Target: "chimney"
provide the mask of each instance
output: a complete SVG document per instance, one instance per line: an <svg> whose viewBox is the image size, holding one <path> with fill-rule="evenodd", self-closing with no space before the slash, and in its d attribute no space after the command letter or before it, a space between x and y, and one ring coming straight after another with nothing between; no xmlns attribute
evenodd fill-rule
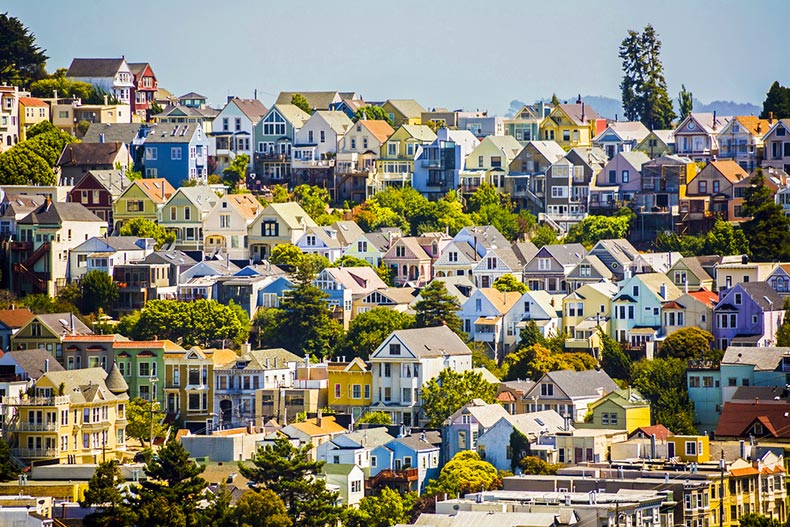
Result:
<svg viewBox="0 0 790 527"><path fill-rule="evenodd" d="M772 124L773 120L773 112L769 112L768 119L769 124Z"/></svg>
<svg viewBox="0 0 790 527"><path fill-rule="evenodd" d="M104 105L107 106L108 104L108 96L106 93L104 96Z"/></svg>
<svg viewBox="0 0 790 527"><path fill-rule="evenodd" d="M44 373L49 372L49 359L45 359L44 364ZM740 442L743 443L743 441Z"/></svg>
<svg viewBox="0 0 790 527"><path fill-rule="evenodd" d="M74 316L73 312L71 312L70 315L70 325L71 335L73 336L75 335Z"/></svg>
<svg viewBox="0 0 790 527"><path fill-rule="evenodd" d="M321 408L320 410L319 408L317 412L316 425L320 428L322 425L323 417Z"/></svg>
<svg viewBox="0 0 790 527"><path fill-rule="evenodd" d="M235 97L236 96L228 95L227 97L227 101L228 103L232 101Z"/></svg>
<svg viewBox="0 0 790 527"><path fill-rule="evenodd" d="M55 101L54 104L57 104L58 95L58 91L56 90L57 89L53 90L53 97Z"/></svg>
<svg viewBox="0 0 790 527"><path fill-rule="evenodd" d="M584 122L585 120L585 105L582 101L581 106L581 121Z"/></svg>
<svg viewBox="0 0 790 527"><path fill-rule="evenodd" d="M717 127L716 123L717 119L717 113L714 109L713 116L713 130L715 131Z"/></svg>
<svg viewBox="0 0 790 527"><path fill-rule="evenodd" d="M666 284L662 282L659 289L659 295L661 296L662 300L666 300L667 293L666 288Z"/></svg>
<svg viewBox="0 0 790 527"><path fill-rule="evenodd" d="M657 455L656 444L656 436L655 434L651 434L650 441L650 459L656 459Z"/></svg>
<svg viewBox="0 0 790 527"><path fill-rule="evenodd" d="M52 203L51 198L48 194L45 198L44 207L44 209L45 211L49 209Z"/></svg>

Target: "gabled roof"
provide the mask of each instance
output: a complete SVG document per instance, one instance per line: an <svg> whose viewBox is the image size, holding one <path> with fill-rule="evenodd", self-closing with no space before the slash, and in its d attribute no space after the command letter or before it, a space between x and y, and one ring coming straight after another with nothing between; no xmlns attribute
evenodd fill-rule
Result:
<svg viewBox="0 0 790 527"><path fill-rule="evenodd" d="M73 252L104 252L127 251L140 251L144 249L138 244L141 239L136 236L103 236L101 237L92 237L72 249Z"/></svg>
<svg viewBox="0 0 790 527"><path fill-rule="evenodd" d="M328 110L332 104L340 101L340 94L336 91L307 91L297 92L281 91L278 96L275 104L279 105L286 104L291 104L292 96L298 93L305 97L311 109L318 110Z"/></svg>
<svg viewBox="0 0 790 527"><path fill-rule="evenodd" d="M558 413L554 410L545 410L541 411L506 416L505 420L509 422L513 428L528 437L540 437L542 432L546 431L550 434L565 430L565 419ZM574 427L570 426L569 430L572 431Z"/></svg>
<svg viewBox="0 0 790 527"><path fill-rule="evenodd" d="M654 135L659 139L665 144L669 146L675 144L674 134L674 130L652 130L650 133Z"/></svg>
<svg viewBox="0 0 790 527"><path fill-rule="evenodd" d="M445 420L445 424L449 424L462 415L472 415L478 423L485 428L489 428L495 424L498 420L510 416L504 407L497 403L489 404L482 400L476 398L455 411L452 415Z"/></svg>
<svg viewBox="0 0 790 527"><path fill-rule="evenodd" d="M412 137L423 143L431 143L438 138L431 128L425 125L415 125L403 124L400 128L406 131Z"/></svg>
<svg viewBox="0 0 790 527"><path fill-rule="evenodd" d="M577 126L589 123L589 121L600 119L600 115L589 105L584 103L575 103L571 104L560 104L559 106Z"/></svg>
<svg viewBox="0 0 790 527"><path fill-rule="evenodd" d="M62 225L64 221L81 222L95 222L106 224L106 220L101 219L80 203L68 202L45 202L19 222L21 224L32 225Z"/></svg>
<svg viewBox="0 0 790 527"><path fill-rule="evenodd" d="M319 115L336 134L343 136L353 125L353 123L345 113L341 111L334 111L318 110L312 116Z"/></svg>
<svg viewBox="0 0 790 527"><path fill-rule="evenodd" d="M207 97L203 95L197 93L193 91L194 92L189 92L185 94L178 97L179 100L186 99L207 99Z"/></svg>
<svg viewBox="0 0 790 527"><path fill-rule="evenodd" d="M305 112L300 108L290 103L288 104L277 104L272 108L275 110L284 118L292 124L297 129L302 127L306 121L310 118L310 114Z"/></svg>
<svg viewBox="0 0 790 527"><path fill-rule="evenodd" d="M640 433L645 438L649 438L653 435L655 435L657 440L662 441L674 434L662 424L657 424L655 425L639 427L629 434L629 439L636 437L640 437Z"/></svg>
<svg viewBox="0 0 790 527"><path fill-rule="evenodd" d="M179 193L183 195L194 205L203 212L207 213L211 210L219 199L216 193L207 185L198 185L190 187L179 187L173 197ZM199 221L200 217L195 219Z"/></svg>
<svg viewBox="0 0 790 527"><path fill-rule="evenodd" d="M487 298L498 312L502 315L506 314L515 305L520 301L522 295L517 292L503 292L493 288L481 288L477 290Z"/></svg>
<svg viewBox="0 0 790 527"><path fill-rule="evenodd" d="M513 136L508 135L504 136L486 136L480 143L488 142L494 145L498 149L502 151L507 157L508 162L513 160L524 147Z"/></svg>
<svg viewBox="0 0 790 527"><path fill-rule="evenodd" d="M124 144L120 142L88 143L71 143L66 145L61 153L57 162L57 166L106 165L112 166L116 159L121 149L125 149Z"/></svg>
<svg viewBox="0 0 790 527"><path fill-rule="evenodd" d="M235 104L244 115L254 124L258 122L268 111L266 107L257 99L248 99L234 98L227 104Z"/></svg>
<svg viewBox="0 0 790 527"><path fill-rule="evenodd" d="M534 148L545 158L546 158L548 162L553 163L561 159L566 155L566 151L555 141L547 141L541 140L539 141L530 141L525 147L525 149L530 146Z"/></svg>
<svg viewBox="0 0 790 527"><path fill-rule="evenodd" d="M718 300L718 294L704 288L697 291L687 293L708 307L714 307Z"/></svg>
<svg viewBox="0 0 790 527"><path fill-rule="evenodd" d="M723 116L710 112L691 112L684 121L679 124L675 131L675 134L684 127L689 120L693 119L706 133L713 134L720 132L724 127L733 118L729 116Z"/></svg>
<svg viewBox="0 0 790 527"><path fill-rule="evenodd" d="M151 68L152 74L154 70L150 67L150 63L146 62L128 62L127 64L132 74L136 76L143 72L147 68Z"/></svg>
<svg viewBox="0 0 790 527"><path fill-rule="evenodd" d="M734 116L731 122L736 121L745 129L754 136L762 138L764 134L766 134L771 127L771 123L769 120L760 118L755 116Z"/></svg>
<svg viewBox="0 0 790 527"><path fill-rule="evenodd" d="M104 399L123 400L129 397L124 393L116 395L105 385L108 374L100 367L71 370L55 371L51 370L43 375L55 386L63 385L65 394L69 396L72 404L78 404L95 401L99 397Z"/></svg>
<svg viewBox="0 0 790 527"><path fill-rule="evenodd" d="M742 364L754 366L755 371L774 371L780 364L785 356L790 357L790 347L782 347L728 346L721 361L721 365L730 364Z"/></svg>
<svg viewBox="0 0 790 527"><path fill-rule="evenodd" d="M330 227L334 229L338 239L343 246L347 246L361 237L365 233L356 222L348 220L341 220L333 223Z"/></svg>
<svg viewBox="0 0 790 527"><path fill-rule="evenodd" d="M713 278L704 268L698 257L681 257L670 269L670 271L682 266L695 275L699 280L709 280Z"/></svg>
<svg viewBox="0 0 790 527"><path fill-rule="evenodd" d="M715 432L716 437L744 437L750 434L750 429L755 422L762 425L764 432L764 438L785 439L790 438L790 403L768 404L758 401L749 402L725 402Z"/></svg>
<svg viewBox="0 0 790 527"><path fill-rule="evenodd" d="M634 141L638 142L642 140L648 135L650 131L644 124L639 121L625 121L621 122L613 122L608 125L606 129L593 139L593 142L599 142L607 135L611 133L615 134L621 141Z"/></svg>
<svg viewBox="0 0 790 527"><path fill-rule="evenodd" d="M408 118L412 118L421 117L426 110L414 99L388 99L385 104L388 103L400 113Z"/></svg>
<svg viewBox="0 0 790 527"><path fill-rule="evenodd" d="M3 198L2 202L7 204L6 209L3 215L4 218L22 218L40 206L45 201L45 197L40 195L12 194L6 193Z"/></svg>
<svg viewBox="0 0 790 527"><path fill-rule="evenodd" d="M353 445L366 448L374 448L378 446L383 445L395 438L388 432L387 426L374 427L361 429L334 437L330 442L341 448L349 448Z"/></svg>
<svg viewBox="0 0 790 527"><path fill-rule="evenodd" d="M579 243L569 243L571 244L557 245L545 245L542 249L554 258L559 264L564 266L578 264L587 254L584 246Z"/></svg>
<svg viewBox="0 0 790 527"><path fill-rule="evenodd" d="M330 275L340 284L346 289L350 290L353 295L367 294L373 290L380 289L386 289L387 285L383 281L378 275L375 269L365 266L363 267L334 267L326 268L322 271Z"/></svg>
<svg viewBox="0 0 790 527"><path fill-rule="evenodd" d="M650 405L649 401L641 395L641 393L635 389L630 388L628 389L620 389L613 392L609 392L600 399L590 405L590 409L594 408L605 401L609 401L624 409L645 407Z"/></svg>
<svg viewBox="0 0 790 527"><path fill-rule="evenodd" d="M250 220L256 217L262 208L261 204L250 194L226 194L222 199L226 200L228 204L238 211L245 219Z"/></svg>
<svg viewBox="0 0 790 527"><path fill-rule="evenodd" d="M637 150L630 150L632 151L620 152L616 155L625 160L637 170L641 170L643 164L649 161L649 157L644 152Z"/></svg>
<svg viewBox="0 0 790 527"><path fill-rule="evenodd" d="M549 372L536 384L540 384L550 380L563 392L569 397L573 398L592 397L601 397L607 393L615 391L619 389L617 385L604 370L594 370L577 371L567 370Z"/></svg>
<svg viewBox="0 0 790 527"><path fill-rule="evenodd" d="M434 450L439 448L436 443L431 442L429 439L429 434L433 435L436 433L426 432L425 435L416 433L412 433L406 436L395 439L388 444L396 442L400 443L412 450L418 452L428 450Z"/></svg>
<svg viewBox="0 0 790 527"><path fill-rule="evenodd" d="M150 144L190 143L199 127L202 131L202 127L200 123L165 123L157 125L149 134L146 138L145 143Z"/></svg>
<svg viewBox="0 0 790 527"><path fill-rule="evenodd" d="M389 237L381 233L377 232L371 233L365 233L364 236L379 252L384 253L388 250L390 243Z"/></svg>
<svg viewBox="0 0 790 527"><path fill-rule="evenodd" d="M35 315L35 319L45 326L55 335L73 334L80 335L92 335L93 333L90 328L83 323L78 317L68 313L56 313L52 314L41 314Z"/></svg>
<svg viewBox="0 0 790 527"><path fill-rule="evenodd" d="M52 354L45 349L39 348L40 349L17 350L8 351L5 355L9 355L17 366L26 373L29 378L36 379L48 371L64 371L65 369L62 365L53 358Z"/></svg>
<svg viewBox="0 0 790 527"><path fill-rule="evenodd" d="M169 251L156 251L148 255L143 261L143 263L151 264L160 263L165 263L173 265L186 266L192 266L198 263L197 261L182 251L178 250L171 250Z"/></svg>
<svg viewBox="0 0 790 527"><path fill-rule="evenodd" d="M511 248L522 267L536 255L539 249L531 241L521 242L517 241L512 243Z"/></svg>
<svg viewBox="0 0 790 527"><path fill-rule="evenodd" d="M385 142L395 131L389 123L383 120L366 120L364 119L356 122L365 128L381 143Z"/></svg>
<svg viewBox="0 0 790 527"><path fill-rule="evenodd" d="M267 216L274 214L287 224L290 229L299 229L303 226L315 226L317 225L302 207L296 202L287 202L283 203L269 203L261 215Z"/></svg>
<svg viewBox="0 0 790 527"><path fill-rule="evenodd" d="M301 422L289 424L286 428L290 427L302 433L312 437L327 435L339 434L347 431L344 427L338 424L333 416L324 416L320 418L310 418Z"/></svg>
<svg viewBox="0 0 790 527"><path fill-rule="evenodd" d="M388 342L393 337L399 339L415 356L423 358L462 355L470 355L471 352L458 335L445 325L433 327L407 329L394 331L384 342Z"/></svg>
<svg viewBox="0 0 790 527"><path fill-rule="evenodd" d="M601 276L599 277L609 280L613 280L614 276L610 269L604 264L598 256L591 254L587 254L579 263L568 275L569 277L582 278L580 271L580 265L585 264L590 266L590 270L595 272L589 275L589 277Z"/></svg>
<svg viewBox="0 0 790 527"><path fill-rule="evenodd" d="M123 191L131 185L131 182L123 171L112 169L113 170L106 169L108 170L95 169L97 170L91 170L86 173L86 176L91 175L101 185L115 198L121 195ZM84 179L84 177L79 180L80 184Z"/></svg>
<svg viewBox="0 0 790 527"><path fill-rule="evenodd" d="M616 260L623 266L633 261L639 253L627 239L605 239L597 242L590 252L591 253L602 251L606 252Z"/></svg>
<svg viewBox="0 0 790 527"><path fill-rule="evenodd" d="M303 364L304 359L283 348L268 348L264 349L252 350L217 366L217 369L227 369L234 368L239 364L247 364L243 369L248 370L264 370L274 368L287 368L289 363Z"/></svg>
<svg viewBox="0 0 790 527"><path fill-rule="evenodd" d="M730 182L734 183L745 178L749 175L738 163L731 159L726 160L710 161L709 165Z"/></svg>
<svg viewBox="0 0 790 527"><path fill-rule="evenodd" d="M19 97L19 103L27 107L48 107L48 104L43 100L38 98L32 97Z"/></svg>
<svg viewBox="0 0 790 527"><path fill-rule="evenodd" d="M6 309L0 310L0 323L11 329L18 329L26 325L35 315L27 308L18 308L16 309Z"/></svg>
<svg viewBox="0 0 790 527"><path fill-rule="evenodd" d="M762 310L767 311L771 310L778 311L782 309L783 303L782 297L766 282L748 282L737 284L730 289L723 293L720 300L723 302L733 294L733 291L739 288L749 295L752 299Z"/></svg>
<svg viewBox="0 0 790 527"><path fill-rule="evenodd" d="M67 77L99 77L114 77L124 63L124 58L74 58L66 74Z"/></svg>
<svg viewBox="0 0 790 527"><path fill-rule="evenodd" d="M138 187L156 204L162 204L169 200L175 192L174 187L164 178L143 178L132 181L132 185Z"/></svg>

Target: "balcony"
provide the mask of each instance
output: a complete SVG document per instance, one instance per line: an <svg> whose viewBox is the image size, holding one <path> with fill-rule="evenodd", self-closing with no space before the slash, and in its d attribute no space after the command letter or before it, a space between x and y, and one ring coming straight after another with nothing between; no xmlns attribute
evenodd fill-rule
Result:
<svg viewBox="0 0 790 527"><path fill-rule="evenodd" d="M54 448L13 448L12 452L14 456L24 459L43 458L53 458L58 456L58 450Z"/></svg>
<svg viewBox="0 0 790 527"><path fill-rule="evenodd" d="M317 168L332 168L335 164L334 159L326 160L314 160L292 159L291 164L292 169Z"/></svg>
<svg viewBox="0 0 790 527"><path fill-rule="evenodd" d="M575 349L588 350L594 348L592 338L583 339L577 338L570 338L565 340L565 347L568 349Z"/></svg>
<svg viewBox="0 0 790 527"><path fill-rule="evenodd" d="M140 292L150 287L150 283L147 281L134 281L132 282L117 282L118 288L121 290L132 292Z"/></svg>
<svg viewBox="0 0 790 527"><path fill-rule="evenodd" d="M33 241L14 241L10 243L10 249L13 251L29 251L33 249Z"/></svg>
<svg viewBox="0 0 790 527"><path fill-rule="evenodd" d="M425 168L442 168L442 160L440 159L424 159L422 160L421 161L421 166Z"/></svg>
<svg viewBox="0 0 790 527"><path fill-rule="evenodd" d="M687 363L687 370L719 370L719 363L715 361L709 360L688 360Z"/></svg>
<svg viewBox="0 0 790 527"><path fill-rule="evenodd" d="M10 423L6 424L6 430L17 432L54 432L58 431L59 427L56 423L41 423L20 422L16 423Z"/></svg>
<svg viewBox="0 0 790 527"><path fill-rule="evenodd" d="M29 397L25 396L19 397L13 397L9 396L9 397L4 398L4 403L8 406L51 406L68 405L70 401L69 396L39 397Z"/></svg>
<svg viewBox="0 0 790 527"><path fill-rule="evenodd" d="M258 161L284 162L288 161L289 159L288 155L277 153L255 153L255 160Z"/></svg>

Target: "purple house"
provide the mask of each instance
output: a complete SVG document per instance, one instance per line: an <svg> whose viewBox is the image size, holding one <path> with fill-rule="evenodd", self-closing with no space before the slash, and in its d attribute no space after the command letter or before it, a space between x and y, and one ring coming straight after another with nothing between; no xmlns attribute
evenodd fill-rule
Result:
<svg viewBox="0 0 790 527"><path fill-rule="evenodd" d="M591 184L590 193L590 214L609 214L627 205L632 201L635 194L641 190L641 169L643 164L649 161L649 157L641 151L630 151L617 153L597 175Z"/></svg>
<svg viewBox="0 0 790 527"><path fill-rule="evenodd" d="M767 282L747 282L737 284L723 293L713 312L714 316L713 325L714 346L725 351L728 346L774 346L774 336L784 318L783 300Z"/></svg>

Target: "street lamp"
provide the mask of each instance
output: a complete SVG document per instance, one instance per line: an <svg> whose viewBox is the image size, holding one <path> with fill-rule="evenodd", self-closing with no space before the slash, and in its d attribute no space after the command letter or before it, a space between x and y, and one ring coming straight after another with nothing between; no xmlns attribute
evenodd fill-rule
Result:
<svg viewBox="0 0 790 527"><path fill-rule="evenodd" d="M768 302L770 309L769 317L770 326L769 324L770 332L770 338L767 342L768 345L773 344L774 333L773 330L773 302L766 296L762 297Z"/></svg>

